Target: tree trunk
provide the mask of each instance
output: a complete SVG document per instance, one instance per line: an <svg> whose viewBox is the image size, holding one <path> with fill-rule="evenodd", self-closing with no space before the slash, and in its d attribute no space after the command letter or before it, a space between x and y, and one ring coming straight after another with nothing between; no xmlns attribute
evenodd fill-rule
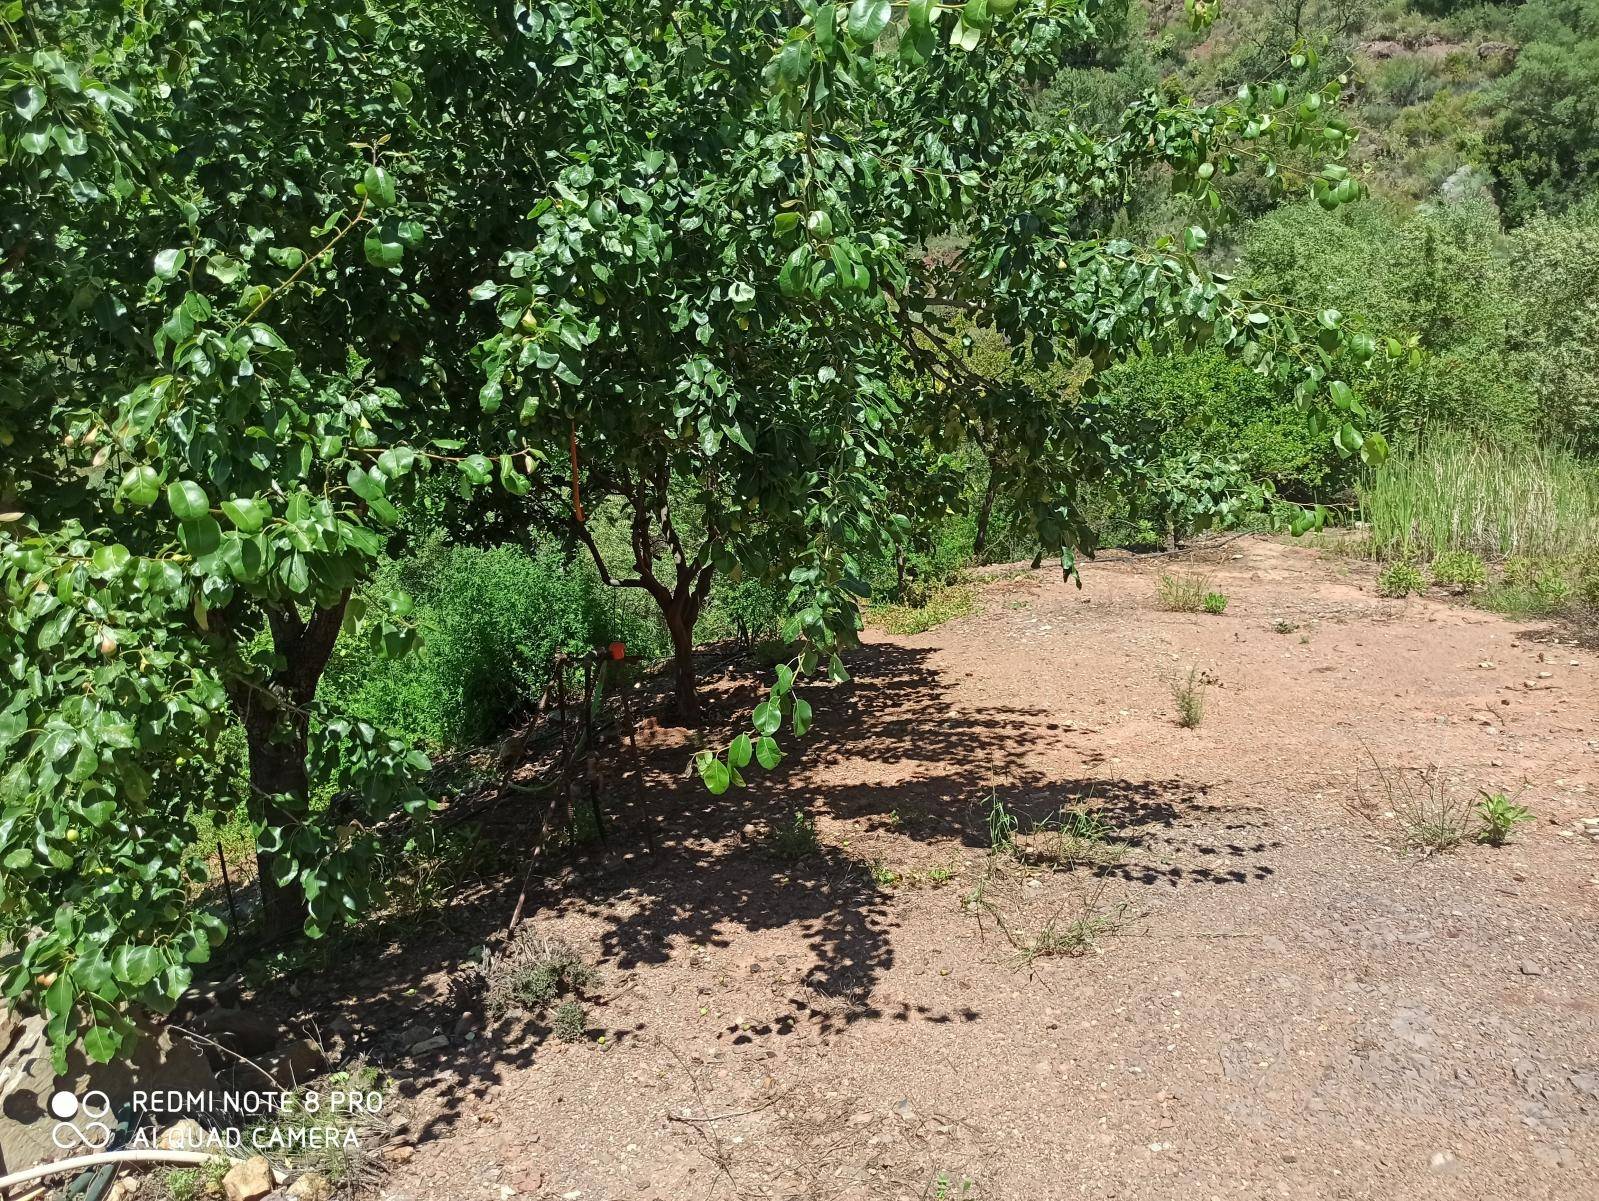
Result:
<svg viewBox="0 0 1599 1201"><path fill-rule="evenodd" d="M986 547L991 516L997 493L997 475L991 470L978 515L972 555L976 561L981 562Z"/></svg>
<svg viewBox="0 0 1599 1201"><path fill-rule="evenodd" d="M699 721L700 713L696 688L696 672L693 654L693 633L696 615L693 604L675 600L671 605L663 606L663 616L673 643L673 671L674 675L673 708L675 716L686 724L694 724Z"/></svg>
<svg viewBox="0 0 1599 1201"><path fill-rule="evenodd" d="M309 798L309 782L306 768L307 740L303 722L270 709L252 716L246 723L251 801L249 809L252 818L267 827L285 827L293 820L273 799L286 794L304 803ZM270 942L290 934L301 925L305 912L300 888L296 884L280 885L275 880L267 852L257 849L257 868L262 907L260 928L264 939Z"/></svg>
<svg viewBox="0 0 1599 1201"><path fill-rule="evenodd" d="M331 608L313 610L306 619L292 606L266 608L274 649L282 664L269 675L267 688L241 682L231 690L232 704L246 732L251 793L248 805L249 816L264 828L288 829L298 818L277 802L278 797L291 797L293 808L303 811L309 800L307 707L311 704L338 637L348 597L347 593ZM299 884L278 885L269 866L270 855L257 848L257 867L262 906L261 933L268 943L300 929L305 916L305 901Z"/></svg>

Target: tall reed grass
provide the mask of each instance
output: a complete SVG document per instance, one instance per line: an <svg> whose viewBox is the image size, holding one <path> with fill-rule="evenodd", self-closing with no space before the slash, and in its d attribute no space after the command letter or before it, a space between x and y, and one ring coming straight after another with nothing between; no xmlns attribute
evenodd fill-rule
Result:
<svg viewBox="0 0 1599 1201"><path fill-rule="evenodd" d="M1469 550L1486 558L1555 557L1589 552L1599 547L1599 465L1556 446L1533 444L1509 447L1492 447L1455 432L1438 430L1417 446L1399 449L1358 487L1361 517L1369 526L1373 552L1379 557L1435 556L1450 550Z"/></svg>

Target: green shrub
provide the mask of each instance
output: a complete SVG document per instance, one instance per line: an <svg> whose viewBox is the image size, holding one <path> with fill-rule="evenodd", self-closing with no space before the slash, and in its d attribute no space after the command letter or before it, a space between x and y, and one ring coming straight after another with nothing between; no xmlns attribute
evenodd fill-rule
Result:
<svg viewBox="0 0 1599 1201"><path fill-rule="evenodd" d="M588 1017L588 1010L581 1002L574 1000L563 1001L556 1009L552 1021L552 1035L559 1040L570 1043L581 1041L585 1033Z"/></svg>
<svg viewBox="0 0 1599 1201"><path fill-rule="evenodd" d="M968 585L955 585L940 588L917 605L903 604L870 605L868 612L869 619L888 633L903 636L918 634L960 617L968 616L975 608L975 589Z"/></svg>
<svg viewBox="0 0 1599 1201"><path fill-rule="evenodd" d="M1177 709L1178 725L1188 729L1197 728L1202 721L1205 709L1205 689L1209 681L1207 677L1196 668L1191 668L1186 678L1172 683L1172 694Z"/></svg>
<svg viewBox="0 0 1599 1201"><path fill-rule="evenodd" d="M1439 555L1430 565L1430 573L1433 583L1442 586L1455 587L1470 592L1481 588L1486 582L1486 568L1481 558L1473 552L1465 550L1451 550Z"/></svg>
<svg viewBox="0 0 1599 1201"><path fill-rule="evenodd" d="M1225 594L1214 592L1208 592L1203 599L1203 609L1205 613L1212 615L1220 615L1224 613L1227 607L1229 598Z"/></svg>
<svg viewBox="0 0 1599 1201"><path fill-rule="evenodd" d="M786 611L786 591L764 580L748 578L739 581L719 581L714 584L709 602L696 628L696 636L710 642L736 636L753 645L777 637Z"/></svg>
<svg viewBox="0 0 1599 1201"><path fill-rule="evenodd" d="M1167 610L1179 612L1203 612L1210 592L1208 577L1187 576L1163 571L1158 578L1158 590L1161 606Z"/></svg>
<svg viewBox="0 0 1599 1201"><path fill-rule="evenodd" d="M1514 68L1495 84L1490 102L1494 120L1487 148L1501 202L1511 220L1520 221L1540 210L1556 211L1599 185L1599 0L1533 0L1522 7L1513 23L1515 39L1521 46Z"/></svg>
<svg viewBox="0 0 1599 1201"><path fill-rule="evenodd" d="M537 935L531 925L524 925L513 934L504 950L498 953L486 951L477 966L487 1014L496 1019L518 1009L539 1016L560 999L578 996L595 984L598 974L569 943Z"/></svg>
<svg viewBox="0 0 1599 1201"><path fill-rule="evenodd" d="M1590 560L1583 554L1548 558L1516 557L1504 562L1499 580L1484 589L1480 603L1486 608L1511 616L1539 616L1555 614L1568 610L1580 599L1589 604L1591 578L1585 574L1585 566Z"/></svg>
<svg viewBox="0 0 1599 1201"><path fill-rule="evenodd" d="M521 711L535 703L550 678L551 659L558 652L578 653L619 639L647 660L664 656L666 644L658 619L600 583L590 563L568 560L552 550L533 555L513 547L491 549L433 544L381 571L374 592L409 591L417 603L413 615L421 635L421 647L397 662L380 657L361 644L345 641L323 685L326 696L358 716L442 748L476 745L500 733Z"/></svg>
<svg viewBox="0 0 1599 1201"><path fill-rule="evenodd" d="M797 864L820 853L820 844L814 819L803 811L795 811L792 823L775 825L768 834L767 843L773 854L788 864Z"/></svg>
<svg viewBox="0 0 1599 1201"><path fill-rule="evenodd" d="M1477 840L1492 846L1502 846L1507 842L1517 826L1532 820L1532 814L1527 808L1516 803L1504 793L1484 794L1477 807L1477 812L1482 824L1477 833Z"/></svg>
<svg viewBox="0 0 1599 1201"><path fill-rule="evenodd" d="M1577 595L1583 603L1591 608L1599 608L1599 547L1578 557L1575 571Z"/></svg>
<svg viewBox="0 0 1599 1201"><path fill-rule="evenodd" d="M1340 474L1340 464L1327 439L1312 434L1296 404L1269 380L1242 364L1213 351L1191 354L1147 355L1103 372L1094 410L1109 435L1126 446L1158 447L1159 457L1177 461L1196 451L1206 460L1237 459L1241 471L1250 478L1271 480L1281 487L1311 489Z"/></svg>
<svg viewBox="0 0 1599 1201"><path fill-rule="evenodd" d="M1428 583L1422 573L1411 563L1402 560L1391 563L1383 569L1378 578L1378 594L1384 597L1402 599L1413 593L1423 593Z"/></svg>

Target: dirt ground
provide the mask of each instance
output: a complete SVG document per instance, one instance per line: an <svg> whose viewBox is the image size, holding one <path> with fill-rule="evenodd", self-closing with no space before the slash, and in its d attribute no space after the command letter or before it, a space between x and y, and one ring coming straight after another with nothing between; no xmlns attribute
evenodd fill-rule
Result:
<svg viewBox="0 0 1599 1201"><path fill-rule="evenodd" d="M690 747L652 751L641 805L614 817L609 843L533 894L526 920L538 933L568 940L600 966L586 1040L563 1045L538 1024L486 1030L462 981L472 945L507 920L517 881L464 900L445 928L401 937L298 1001L307 1012L344 1014L398 1073L415 1107L415 1152L392 1168L383 1195L403 1199L882 1198L1599 1198L1599 843L1581 820L1599 814L1599 653L1580 629L1507 621L1443 598L1380 599L1364 562L1252 537L1190 559L1123 559L1086 564L1081 591L1048 572L1000 574L984 585L976 613L916 637L869 636L848 685L810 687L817 727L775 772L720 800L681 775ZM1458 796L1517 789L1538 818L1503 849L1473 844L1428 857L1406 849L1373 764L1392 776L1437 765ZM1110 836L1078 864L989 855L988 807L995 797L1028 828L1065 808L1094 813ZM1222 616L1167 612L1157 601L1161 570L1205 573L1231 600ZM775 854L766 833L799 810L815 818L821 850L793 865ZM716 711L730 719L755 699L754 671L735 665L718 678ZM1198 728L1177 725L1172 687L1196 668L1209 683ZM449 1047L411 1058L392 1041L405 1026L447 1033ZM1066 955L1030 955L1051 932Z"/></svg>

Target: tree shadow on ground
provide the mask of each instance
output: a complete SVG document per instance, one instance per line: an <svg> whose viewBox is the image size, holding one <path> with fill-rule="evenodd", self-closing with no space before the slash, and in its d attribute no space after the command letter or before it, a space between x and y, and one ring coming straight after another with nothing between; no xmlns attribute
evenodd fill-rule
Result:
<svg viewBox="0 0 1599 1201"><path fill-rule="evenodd" d="M869 863L825 840L797 860L780 854L769 834L801 814L889 829L917 843L988 849L987 801L997 795L1025 830L1068 809L1092 812L1116 840L1143 852L1135 862L1102 865L1096 870L1137 885L1248 883L1273 871L1249 860L1275 846L1253 832L1187 843L1184 864L1174 861L1191 820L1204 825L1224 811L1207 803L1204 789L1181 782L1048 777L1035 766L1037 746L1070 737L1061 714L1015 705L953 707L931 650L881 644L862 648L851 683L805 687L817 715L814 729L772 773L751 772L750 787L713 798L689 771L692 745L632 753L612 742L602 775L608 842L591 845L534 880L523 922L546 927L569 920L594 933L607 974L620 976L663 963L689 948L727 948L749 933L783 929L797 934L812 962L799 975L794 1017L828 1032L861 1021L910 1019L872 1004L873 989L895 963L893 899L876 886ZM404 1091L444 1094L444 1103L414 1135L425 1139L446 1131L508 1074L529 1064L551 1033L544 1021L524 1021L467 1042L465 1015L477 1005L469 950L499 937L515 903L533 820L529 806L511 803L490 810L482 820L482 844L493 852L476 886L459 889L432 919L370 925L325 953L330 971L295 995L272 989L263 1000L305 1026L332 1012L347 1014L364 1029L351 1050L408 1070ZM744 663L721 673L706 688L708 744L724 743L760 696L759 673ZM397 1036L401 1028L450 1034L449 1046L409 1060ZM612 1041L653 1036L647 1021L605 1032ZM969 1011L915 1015L934 1022L979 1020Z"/></svg>

